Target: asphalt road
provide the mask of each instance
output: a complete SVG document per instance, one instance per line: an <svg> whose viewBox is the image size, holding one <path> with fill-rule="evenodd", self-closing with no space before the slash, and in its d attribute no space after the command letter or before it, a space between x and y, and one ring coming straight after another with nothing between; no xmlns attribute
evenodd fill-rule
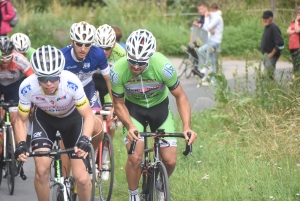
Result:
<svg viewBox="0 0 300 201"><path fill-rule="evenodd" d="M24 165L24 169L27 176L27 180L25 181L21 180L21 178L17 177L16 178L15 190L14 195L10 196L8 193L7 181L4 178L0 187L0 201L33 201L37 200L34 188L34 166L33 159L31 158ZM214 97L213 88L209 86L205 87L201 87L197 88L197 81L193 76L186 80L183 76L180 80L183 88L188 98L193 112L202 111L207 108L212 108L214 105ZM234 79L233 73L237 72L239 76L245 74L245 61L227 60L223 61L223 71L228 81L229 86L233 87ZM277 75L282 71L286 72L291 70L291 64L286 62L277 62ZM170 102L172 112L177 112L175 99L170 95ZM181 59L179 58L170 58L170 59L176 69L180 65ZM250 74L254 73L254 70L250 68L248 70Z"/></svg>

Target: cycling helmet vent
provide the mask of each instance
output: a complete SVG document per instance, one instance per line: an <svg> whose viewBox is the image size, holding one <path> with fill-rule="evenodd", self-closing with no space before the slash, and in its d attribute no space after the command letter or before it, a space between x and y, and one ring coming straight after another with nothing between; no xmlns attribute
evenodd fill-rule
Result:
<svg viewBox="0 0 300 201"><path fill-rule="evenodd" d="M29 37L26 35L22 33L16 33L11 36L11 39L15 47L15 50L19 52L20 53L27 53L30 47L31 47L31 43Z"/></svg>
<svg viewBox="0 0 300 201"><path fill-rule="evenodd" d="M89 43L93 43L94 41L95 34L96 30L94 26L89 24L86 22L82 21L71 27L72 28L73 26L73 32L72 34L70 30L70 34L74 35L70 38L73 40L77 42L85 44Z"/></svg>
<svg viewBox="0 0 300 201"><path fill-rule="evenodd" d="M95 39L96 45L102 48L113 47L116 41L116 36L115 32L112 27L106 24L100 26L96 31Z"/></svg>
<svg viewBox="0 0 300 201"><path fill-rule="evenodd" d="M12 41L6 36L1 36L0 39L0 49L2 53L2 55L11 54L13 51L15 47Z"/></svg>

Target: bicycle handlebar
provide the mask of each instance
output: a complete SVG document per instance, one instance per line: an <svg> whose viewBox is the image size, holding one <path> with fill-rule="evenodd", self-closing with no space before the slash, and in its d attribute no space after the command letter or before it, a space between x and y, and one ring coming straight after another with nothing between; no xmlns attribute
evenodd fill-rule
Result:
<svg viewBox="0 0 300 201"><path fill-rule="evenodd" d="M63 154L68 154L74 152L74 147L71 148L70 148L54 151L50 150L48 151L28 152L29 153L29 157L42 157L47 156L51 157L52 155L52 157L57 156ZM17 160L18 165L17 166L17 172L20 173L22 167L24 163L25 162L18 162Z"/></svg>
<svg viewBox="0 0 300 201"><path fill-rule="evenodd" d="M165 137L174 137L185 138L185 136L181 133L165 133L160 130L159 131L155 133L151 132L140 132L140 136L147 137L152 137L156 138ZM183 150L183 155L186 156L190 153L191 156L192 154L192 145L188 145L188 143L186 143L186 147L184 152ZM136 144L137 141L136 140L132 140L134 141L132 142L129 151L128 149L128 154L133 154ZM189 131L187 134L189 138L191 137L191 133ZM138 135L138 131L134 131L134 133L137 137Z"/></svg>

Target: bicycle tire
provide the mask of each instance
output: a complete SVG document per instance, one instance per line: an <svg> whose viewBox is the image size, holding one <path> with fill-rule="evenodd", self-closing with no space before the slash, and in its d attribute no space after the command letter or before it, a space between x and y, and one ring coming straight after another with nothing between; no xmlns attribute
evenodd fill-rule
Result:
<svg viewBox="0 0 300 201"><path fill-rule="evenodd" d="M3 154L1 154L0 157L0 186L1 186L3 175Z"/></svg>
<svg viewBox="0 0 300 201"><path fill-rule="evenodd" d="M9 143L7 143L6 148L6 163L7 173L6 171L7 177L7 182L10 196L11 195L13 195L14 191L16 168L16 164L14 154L14 137L12 129L12 127L9 127L7 130L7 137L8 135L7 142L11 142Z"/></svg>
<svg viewBox="0 0 300 201"><path fill-rule="evenodd" d="M69 182L70 188L69 186L70 190L69 188L70 195L69 193L70 199L70 201L76 201L77 197L77 193L74 192L76 191L74 191L76 187L75 179L71 176L69 178Z"/></svg>
<svg viewBox="0 0 300 201"><path fill-rule="evenodd" d="M181 63L178 68L177 73L178 78L180 78L186 70L187 66L186 60L190 57L188 56L190 55L186 54L183 59Z"/></svg>
<svg viewBox="0 0 300 201"><path fill-rule="evenodd" d="M161 180L162 185L161 189L163 189L164 195L164 200L166 201L170 201L170 192L168 176L166 169L163 163L161 162L157 162L154 168L152 179L150 187L150 201L157 201L161 199L158 199L157 190L157 181L160 180Z"/></svg>
<svg viewBox="0 0 300 201"><path fill-rule="evenodd" d="M62 190L61 189L60 185L54 185L52 191L52 201L65 201L64 199L64 195Z"/></svg>
<svg viewBox="0 0 300 201"><path fill-rule="evenodd" d="M108 133L104 133L104 137L102 141L103 144L102 149L102 153L105 146L103 145L108 145L108 155L109 159L108 168L104 171L108 171L109 172L109 176L108 180L103 180L101 176L103 175L104 169L98 165L99 172L97 180L99 180L97 182L99 190L99 197L101 201L108 201L111 199L113 187L114 179L114 152L112 140L109 134Z"/></svg>
<svg viewBox="0 0 300 201"><path fill-rule="evenodd" d="M185 72L185 78L188 79L189 79L192 74L193 66L187 65Z"/></svg>
<svg viewBox="0 0 300 201"><path fill-rule="evenodd" d="M91 164L92 172L92 178L91 183L92 181L92 187L91 196L90 200L93 201L95 200L95 192L96 176L95 155L94 149L91 143L90 146L91 150L88 155L89 156L89 160Z"/></svg>

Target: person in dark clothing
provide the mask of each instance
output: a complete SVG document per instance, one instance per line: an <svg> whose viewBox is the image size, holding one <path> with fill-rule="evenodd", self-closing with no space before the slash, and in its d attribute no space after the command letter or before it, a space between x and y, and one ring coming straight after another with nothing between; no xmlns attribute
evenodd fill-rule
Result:
<svg viewBox="0 0 300 201"><path fill-rule="evenodd" d="M284 45L284 41L282 37L281 32L279 28L273 21L273 15L272 11L268 10L263 13L263 23L265 27L264 31L262 35L261 48L261 52L264 56L263 61L263 63L265 67L265 71L270 79L274 79L274 72L276 68L276 63L280 56L282 49L283 51Z"/></svg>

